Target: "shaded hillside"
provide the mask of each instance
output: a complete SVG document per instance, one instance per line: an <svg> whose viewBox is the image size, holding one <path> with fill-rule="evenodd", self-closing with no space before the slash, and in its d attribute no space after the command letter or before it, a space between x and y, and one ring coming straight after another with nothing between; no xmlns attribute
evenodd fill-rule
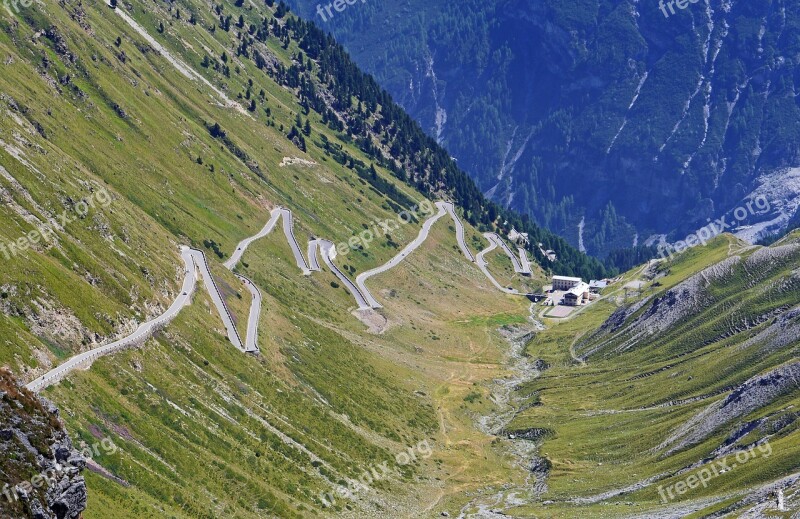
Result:
<svg viewBox="0 0 800 519"><path fill-rule="evenodd" d="M316 11L317 2L290 0L291 6L337 36L365 69L373 74L423 126L429 134L445 145L493 200L534 217L537 222L567 237L575 247L580 243L578 226L584 216L583 242L589 253L603 255L615 249L643 243L651 234L676 232L675 240L737 207L755 190L773 192L772 210L753 219L772 222L762 232L774 232L796 213L800 190L795 179L784 185L785 168L798 166L799 111L797 97L797 45L800 16L796 2L782 0L704 1L665 17L657 2L644 3L625 0L535 1L521 0L446 2L372 0L359 2L325 21Z"/></svg>

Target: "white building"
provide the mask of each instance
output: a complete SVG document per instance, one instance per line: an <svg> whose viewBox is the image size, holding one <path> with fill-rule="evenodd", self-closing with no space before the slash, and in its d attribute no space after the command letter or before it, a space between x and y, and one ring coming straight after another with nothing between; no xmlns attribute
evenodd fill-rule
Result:
<svg viewBox="0 0 800 519"><path fill-rule="evenodd" d="M590 291L593 293L599 293L601 290L606 288L608 284L606 280L591 280L589 284Z"/></svg>
<svg viewBox="0 0 800 519"><path fill-rule="evenodd" d="M564 304L568 306L578 306L589 300L589 285L585 283L581 282L579 284L569 290L564 296Z"/></svg>
<svg viewBox="0 0 800 519"><path fill-rule="evenodd" d="M558 276L553 276L552 280L553 290L566 291L571 289L584 282L581 278L576 277Z"/></svg>
<svg viewBox="0 0 800 519"><path fill-rule="evenodd" d="M513 242L526 245L529 243L528 233L521 233L512 228L508 235L508 239Z"/></svg>

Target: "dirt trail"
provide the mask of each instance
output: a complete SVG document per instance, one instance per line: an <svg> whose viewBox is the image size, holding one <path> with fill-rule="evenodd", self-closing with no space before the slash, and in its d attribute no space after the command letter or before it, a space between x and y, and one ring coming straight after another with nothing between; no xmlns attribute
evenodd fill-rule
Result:
<svg viewBox="0 0 800 519"><path fill-rule="evenodd" d="M576 336L570 345L569 350L570 355L573 360L581 364L581 366L586 366L586 363L584 359L580 357L575 354L574 347L578 341L582 338L585 332Z"/></svg>

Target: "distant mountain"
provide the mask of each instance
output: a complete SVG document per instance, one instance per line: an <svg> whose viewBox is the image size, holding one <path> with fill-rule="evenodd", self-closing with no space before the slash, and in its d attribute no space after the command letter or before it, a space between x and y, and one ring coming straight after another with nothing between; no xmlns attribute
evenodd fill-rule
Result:
<svg viewBox="0 0 800 519"><path fill-rule="evenodd" d="M796 212L800 183L784 183L785 168L799 164L800 111L797 100L800 6L787 0L708 0L681 9L668 3L609 0L540 1L510 0L448 2L408 0L359 2L329 16L309 0L288 0L292 7L334 34L361 66L373 74L431 135L444 144L485 193L504 205L532 215L536 220L596 255L647 241L650 236L672 233L675 240L752 199L757 188L775 196L765 214L750 214L736 223L769 222L756 230L756 239L783 226Z"/></svg>

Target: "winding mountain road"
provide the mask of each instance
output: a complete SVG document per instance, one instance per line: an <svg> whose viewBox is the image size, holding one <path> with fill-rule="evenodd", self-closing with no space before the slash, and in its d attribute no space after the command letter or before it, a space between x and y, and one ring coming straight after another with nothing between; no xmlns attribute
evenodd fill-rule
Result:
<svg viewBox="0 0 800 519"><path fill-rule="evenodd" d="M230 342L241 351L245 351L243 343L239 335L231 314L214 279L204 253L196 249L190 249L190 253L195 260L195 263L199 268L200 273L209 294L221 318L226 329L227 335Z"/></svg>
<svg viewBox="0 0 800 519"><path fill-rule="evenodd" d="M126 348L143 344L155 331L175 318L183 307L190 303L198 279L198 271L224 324L229 341L241 351L250 353L257 352L257 328L261 305L261 294L252 282L242 276L238 276L252 292L254 301L250 310L247 343L243 345L230 312L212 276L205 254L200 250L181 246L181 256L185 265L185 274L181 291L169 308L161 315L140 325L133 333L119 340L76 355L25 386L28 390L38 392L58 382L73 370L89 366L99 358ZM242 257L240 253L233 265Z"/></svg>
<svg viewBox="0 0 800 519"><path fill-rule="evenodd" d="M290 209L279 207L271 210L271 217L259 233L243 240L240 242L229 260L224 263L225 267L231 270L237 265L246 250L253 242L270 234L277 223L278 219L283 218L283 232L289 244L298 267L302 271L304 275L309 275L311 271L301 250L298 242L294 234L293 215Z"/></svg>
<svg viewBox="0 0 800 519"><path fill-rule="evenodd" d="M532 273L531 267L531 263L528 257L527 252L524 248L518 247L519 256L522 270L521 273L531 275Z"/></svg>
<svg viewBox="0 0 800 519"><path fill-rule="evenodd" d="M294 233L292 212L283 206L272 210L270 219L258 233L241 241L231 256L223 265L232 272L250 245L255 241L268 235L273 231L279 218L283 218L283 231L298 267L305 276L321 269L318 256L322 255L323 262L344 285L353 296L360 309L373 309L382 307L367 289L365 282L371 277L387 271L396 266L427 240L432 226L446 214L450 215L455 225L457 242L466 259L475 262L495 287L508 294L521 295L518 291L501 286L486 268L485 254L500 246L513 257L505 243L494 233L483 234L492 244L475 257L466 245L464 227L450 202L436 202L439 211L425 221L417 237L384 265L360 274L353 283L335 264L336 248L331 241L315 238L308 242L308 263L304 257ZM190 302L198 280L202 279L225 327L229 341L242 352L258 353L257 334L262 302L261 292L251 280L239 274L233 273L249 290L253 299L249 312L246 341L242 342L232 316L213 277L204 251L181 246L181 256L185 264L185 275L181 291L169 308L161 315L140 325L133 333L119 340L74 356L50 371L26 385L29 390L37 392L58 382L71 371L83 367L88 367L98 358L131 346L143 344L156 330L170 322Z"/></svg>
<svg viewBox="0 0 800 519"><path fill-rule="evenodd" d="M243 240L238 244L234 252L229 259L222 264L229 270L233 270L240 260L244 253L251 243L259 239L267 236L272 231L281 215L282 214L278 208L271 211L271 217L262 229L257 234Z"/></svg>
<svg viewBox="0 0 800 519"><path fill-rule="evenodd" d="M281 212L283 219L283 227L284 233L291 248L298 267L303 273L305 275L311 275L311 270L303 255L294 233L293 218L292 212L288 209L282 207L277 210Z"/></svg>
<svg viewBox="0 0 800 519"><path fill-rule="evenodd" d="M454 222L456 229L456 236L458 244L466 258L471 262L476 262L475 258L465 242L465 229L460 219L454 209L454 204L451 202L437 202L437 207L444 207Z"/></svg>
<svg viewBox="0 0 800 519"><path fill-rule="evenodd" d="M438 213L432 216L425 221L421 230L415 240L410 243L385 264L374 269L359 274L356 278L356 283L362 293L366 298L370 308L381 308L382 306L372 295L365 285L366 280L373 276L380 274L396 266L421 245L427 238L433 224L446 214L446 210L443 202L437 202Z"/></svg>
<svg viewBox="0 0 800 519"><path fill-rule="evenodd" d="M500 247L503 251L509 258L513 265L514 271L517 273L523 273L524 271L517 256L513 253L506 243L504 242L500 236L495 233L485 233L484 236L491 242Z"/></svg>
<svg viewBox="0 0 800 519"><path fill-rule="evenodd" d="M454 210L453 204L448 202L435 202L440 211L425 221L421 230L416 239L410 243L384 265L357 275L356 283L371 308L375 309L383 307L371 294L365 283L369 278L387 271L396 266L427 240L431 227L446 214L450 215L456 225L456 238L459 246L467 259L474 262L475 260L465 241L464 227ZM525 269L504 241L496 233L485 233L484 235L490 242L491 246L478 254L477 264L493 285L503 292L513 295L524 295L516 290L507 288L500 285L487 269L487 263L484 258L485 254L500 246L508 256L514 265L515 272L525 273ZM528 274L530 272L529 261L526 265ZM520 249L521 253L525 250Z"/></svg>
<svg viewBox="0 0 800 519"><path fill-rule="evenodd" d="M353 282L333 263L336 253L335 246L331 241L319 239L314 241L318 244L314 251L319 250L325 263L338 279L343 282L346 287L354 297L359 305L359 309L367 309L371 308L365 296ZM318 264L316 256L312 262Z"/></svg>
<svg viewBox="0 0 800 519"><path fill-rule="evenodd" d="M484 235L490 242L490 246L478 253L477 258L477 265L488 279L489 279L496 288L510 295L522 295L520 292L514 289L510 289L499 284L492 274L489 272L487 267L488 263L485 258L485 255L498 247L498 243L489 236L495 234L493 233L485 233Z"/></svg>
<svg viewBox="0 0 800 519"><path fill-rule="evenodd" d="M308 275L313 271L319 271L320 269L315 257L311 260L312 266L310 270L301 252L293 230L293 217L291 211L282 207L271 210L271 217L262 229L256 234L241 241L231 256L223 265L230 270L233 271L247 249L255 241L265 237L271 233L279 219L283 217L283 230L289 244L298 267L303 271L304 275ZM262 303L262 295L257 286L248 278L239 274L235 274L243 283L250 292L252 297L252 303L249 311L247 333L244 346L239 348L248 353L255 353L259 351L257 333ZM308 251L311 258L312 247L310 241Z"/></svg>
<svg viewBox="0 0 800 519"><path fill-rule="evenodd" d="M142 344L158 329L171 321L190 302L198 280L198 271L224 324L228 338L233 345L245 352L258 352L257 333L262 301L261 293L252 281L241 275L235 274L250 291L253 299L249 312L246 342L242 342L231 314L214 279L203 251L181 246L181 256L185 265L185 274L181 291L169 308L161 315L140 325L133 333L119 340L76 355L50 371L26 385L27 389L37 392L56 383L73 370L89 366L98 358L131 346ZM334 263L336 248L332 242L320 239L312 239L308 244L308 263L303 255L293 231L293 215L289 209L281 207L271 210L271 217L259 233L240 242L232 255L223 265L232 271L252 242L268 235L274 228L279 217L283 217L283 230L291 248L298 267L305 276L321 270L318 259L318 251L322 254L323 260L336 277L341 280L354 297L361 310L382 307L369 292L364 283L370 277L391 269L410 254L426 240L431 226L447 212L455 223L458 245L468 261L475 262L475 258L465 242L465 230L451 202L436 202L440 212L426 221L418 237L385 265L357 276L357 283L353 283ZM222 101L224 106L230 107L249 117L244 107L230 98L201 75L165 49L142 27L121 9L115 9L116 13L182 74L191 80L199 81L211 89ZM483 255L497 246L493 244L490 248L480 253L478 265L487 277L503 292L514 294L519 292L501 287L487 270ZM500 239L501 246L508 249Z"/></svg>
<svg viewBox="0 0 800 519"><path fill-rule="evenodd" d="M258 345L257 334L262 302L262 296L260 291L256 285L249 279L239 274L235 274L237 278L241 280L251 293L253 300L249 311L248 324L245 346L245 352L251 353L255 353L259 351Z"/></svg>
<svg viewBox="0 0 800 519"><path fill-rule="evenodd" d="M308 247L307 254L309 261L309 267L312 272L321 271L321 268L319 264L317 252L319 245L319 240L313 239L308 242Z"/></svg>
<svg viewBox="0 0 800 519"><path fill-rule="evenodd" d="M93 361L98 358L134 345L142 343L150 337L154 331L170 322L191 299L197 280L195 256L188 247L181 247L181 256L185 264L185 276L180 294L171 305L161 316L142 324L130 335L122 339L74 356L49 372L26 385L27 389L37 392L58 382L70 372L81 367L89 367Z"/></svg>

